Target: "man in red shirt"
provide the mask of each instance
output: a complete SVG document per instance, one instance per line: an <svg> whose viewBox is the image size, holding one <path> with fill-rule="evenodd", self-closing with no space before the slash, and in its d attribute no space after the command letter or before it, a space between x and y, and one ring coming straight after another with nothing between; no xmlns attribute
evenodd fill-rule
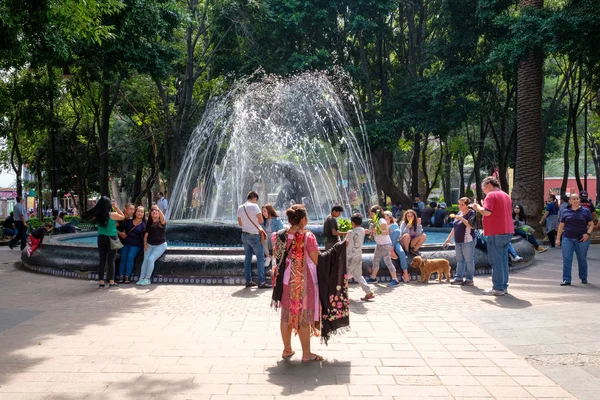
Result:
<svg viewBox="0 0 600 400"><path fill-rule="evenodd" d="M488 237L487 244L487 249L488 261L492 268L492 276L493 288L483 292L484 295L502 296L507 292L509 275L508 258L508 246L514 233L514 228L512 218L512 200L506 193L502 191L498 180L492 177L486 177L482 183L482 190L486 196L482 206L476 200L473 209L483 215L483 221L484 235Z"/></svg>

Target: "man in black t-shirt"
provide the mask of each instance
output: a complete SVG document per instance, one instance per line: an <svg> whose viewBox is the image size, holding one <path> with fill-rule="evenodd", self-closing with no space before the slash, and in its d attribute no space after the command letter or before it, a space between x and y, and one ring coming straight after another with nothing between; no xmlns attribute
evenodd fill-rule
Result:
<svg viewBox="0 0 600 400"><path fill-rule="evenodd" d="M346 232L339 232L338 229L337 219L343 211L343 206L337 205L331 208L331 212L327 217L324 223L323 227L325 243L325 250L329 249L335 245L339 240L339 236L346 235Z"/></svg>

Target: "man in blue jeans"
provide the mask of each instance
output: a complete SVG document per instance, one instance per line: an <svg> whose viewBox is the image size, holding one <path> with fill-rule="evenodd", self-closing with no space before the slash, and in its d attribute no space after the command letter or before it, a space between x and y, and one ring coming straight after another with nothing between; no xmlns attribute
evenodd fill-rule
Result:
<svg viewBox="0 0 600 400"><path fill-rule="evenodd" d="M504 192L501 189L499 181L495 178L490 176L484 179L482 183L482 190L486 196L482 206L476 200L473 209L483 215L483 220L484 235L487 236L487 249L488 261L492 268L492 279L493 285L492 289L483 291L483 295L502 296L507 293L509 276L508 257L508 246L514 233L514 228L512 218L512 202L510 197Z"/></svg>
<svg viewBox="0 0 600 400"><path fill-rule="evenodd" d="M249 191L247 198L247 202L239 207L237 213L238 224L242 229L242 235L241 237L245 252L244 270L246 283L246 287L256 286L256 284L252 279L252 271L251 269L252 255L256 255L257 261L258 277L259 281L258 288L271 288L272 286L266 282L264 260L264 251L260 236L260 226L264 221L261 210L257 204L259 197L255 191Z"/></svg>

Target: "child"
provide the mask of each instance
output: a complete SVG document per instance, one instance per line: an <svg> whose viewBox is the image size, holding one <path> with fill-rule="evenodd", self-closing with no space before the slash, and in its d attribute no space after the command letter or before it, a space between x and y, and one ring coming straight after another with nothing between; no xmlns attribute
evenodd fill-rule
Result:
<svg viewBox="0 0 600 400"><path fill-rule="evenodd" d="M51 232L53 228L53 224L48 222L41 227L34 230L29 236L29 243L30 247L27 251L29 257L31 257L33 253L39 246L43 241L45 234Z"/></svg>
<svg viewBox="0 0 600 400"><path fill-rule="evenodd" d="M374 298L374 295L362 274L362 247L365 235L365 230L362 226L362 215L359 213L354 213L351 218L352 230L348 232L346 237L347 253L347 272L348 278L352 277L359 283L366 294L361 300L366 301Z"/></svg>

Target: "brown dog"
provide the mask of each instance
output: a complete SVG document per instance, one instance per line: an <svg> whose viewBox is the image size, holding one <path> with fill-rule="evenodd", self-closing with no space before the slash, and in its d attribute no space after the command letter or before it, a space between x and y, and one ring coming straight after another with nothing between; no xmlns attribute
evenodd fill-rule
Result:
<svg viewBox="0 0 600 400"><path fill-rule="evenodd" d="M444 273L446 277L446 282L450 282L450 265L448 260L442 259L425 259L419 256L415 256L410 266L414 268L419 268L421 276L421 282L426 284L429 280L431 275L437 271L439 283L442 281L442 273Z"/></svg>

